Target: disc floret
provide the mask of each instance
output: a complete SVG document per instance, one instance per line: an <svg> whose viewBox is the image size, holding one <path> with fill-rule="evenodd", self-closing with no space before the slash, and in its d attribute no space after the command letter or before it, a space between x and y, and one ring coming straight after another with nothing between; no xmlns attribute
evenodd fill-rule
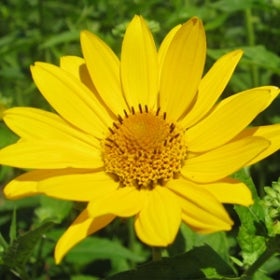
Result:
<svg viewBox="0 0 280 280"><path fill-rule="evenodd" d="M139 104L139 111L135 111L133 106L130 114L124 111L124 117L119 117L118 122L114 123L107 138L104 143L104 160L106 171L116 176L123 186L135 186L138 188L152 188L157 184L163 185L167 181L175 177L179 174L181 167L186 156L186 146L183 140L183 130L173 123L167 121L166 113L161 114L159 109L156 111L150 111L147 106L143 107Z"/></svg>

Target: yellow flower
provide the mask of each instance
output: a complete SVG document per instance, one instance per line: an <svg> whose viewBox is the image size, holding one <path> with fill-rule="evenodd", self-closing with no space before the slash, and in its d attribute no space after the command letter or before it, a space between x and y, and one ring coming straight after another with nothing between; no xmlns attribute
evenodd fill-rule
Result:
<svg viewBox="0 0 280 280"><path fill-rule="evenodd" d="M140 16L135 16L128 26L123 41L120 61L104 42L86 30L81 33L81 44L84 58L70 56L62 57L60 67L38 61L31 69L33 78L38 88L57 113L48 112L33 108L12 108L4 112L4 121L20 137L20 141L0 150L0 163L21 168L35 169L20 176L9 183L4 190L6 197L14 199L37 194L43 194L62 199L89 202L87 207L78 217L58 241L55 252L56 262L60 262L63 256L77 243L89 235L104 227L117 217L135 217L135 230L140 240L151 246L166 246L173 242L182 220L196 232L207 233L231 229L232 221L221 203L248 205L252 203L251 193L243 183L229 177L235 171L258 161L276 151L280 145L280 125L246 128L255 117L268 106L279 93L278 88L271 86L259 87L236 94L217 102L242 55L242 50L237 50L222 56L202 78L206 53L206 41L202 22L196 17L172 29L164 39L158 51L148 27Z"/></svg>

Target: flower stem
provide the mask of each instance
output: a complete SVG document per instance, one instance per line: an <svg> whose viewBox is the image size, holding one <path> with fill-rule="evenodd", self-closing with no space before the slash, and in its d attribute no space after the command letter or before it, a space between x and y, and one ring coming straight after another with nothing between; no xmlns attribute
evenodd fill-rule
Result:
<svg viewBox="0 0 280 280"><path fill-rule="evenodd" d="M161 258L161 248L159 247L152 247L152 260L155 261L159 261Z"/></svg>
<svg viewBox="0 0 280 280"><path fill-rule="evenodd" d="M128 219L128 246L131 252L135 252L136 247L135 249L136 240L135 233L134 229L133 218L129 218L131 219ZM136 264L135 263L132 259L130 262L131 267L134 268Z"/></svg>
<svg viewBox="0 0 280 280"><path fill-rule="evenodd" d="M256 46L255 45L255 34L253 22L253 17L252 12L250 8L246 8L245 11L245 18L247 34L248 42L247 42L250 47ZM259 85L259 80L258 69L257 65L253 64L252 63L250 67L251 69L251 76L252 86L254 87Z"/></svg>
<svg viewBox="0 0 280 280"><path fill-rule="evenodd" d="M42 0L37 0L38 11L39 19L39 26L42 37L44 34L45 27L44 18L44 5Z"/></svg>
<svg viewBox="0 0 280 280"><path fill-rule="evenodd" d="M255 261L242 276L240 279L245 280L249 280L253 279L254 274L258 271L261 266L271 257L280 250L280 237L278 236L271 238L268 242L266 251Z"/></svg>

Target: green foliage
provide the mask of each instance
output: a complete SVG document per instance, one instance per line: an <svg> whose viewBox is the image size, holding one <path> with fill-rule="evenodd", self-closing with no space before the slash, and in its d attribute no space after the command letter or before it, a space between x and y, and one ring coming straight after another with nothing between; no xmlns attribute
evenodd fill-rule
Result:
<svg viewBox="0 0 280 280"><path fill-rule="evenodd" d="M256 190L251 178L243 171L241 171L235 175L238 178L248 185L252 191L254 200L254 204L248 208L240 206L236 206L234 207L239 217L241 223L238 234L237 239L241 250L240 255L243 257L241 265L246 269L242 279L251 279L260 267L268 260L273 260L271 257L280 251L280 236L275 233L272 238L270 232L271 232L270 223L266 223L269 218L270 220L268 213L269 211L265 202L267 201L268 197L261 199L257 196ZM259 279L260 275L264 279L266 278L264 271L258 271L255 280ZM274 183L274 188L278 188L278 184ZM267 192L271 194L271 191Z"/></svg>
<svg viewBox="0 0 280 280"><path fill-rule="evenodd" d="M1 258L1 263L6 266L16 275L22 279L27 280L29 279L29 277L25 267L35 248L37 244L42 237L42 235L54 224L50 222L43 224L39 227L35 229L31 230L24 234L18 237L15 236L15 222L13 222L11 228L10 233L11 231L10 237L11 237L9 246L5 241L5 249ZM15 218L12 220L15 221Z"/></svg>
<svg viewBox="0 0 280 280"><path fill-rule="evenodd" d="M163 258L162 260L144 265L139 267L135 270L120 273L114 276L105 278L109 280L128 280L132 279L136 280L145 279L160 279L165 280L172 279L176 280L183 279L221 279L220 275L228 277L234 277L234 273L230 266L209 246L206 245L201 247L197 247L190 251L181 255L178 255L172 258Z"/></svg>
<svg viewBox="0 0 280 280"><path fill-rule="evenodd" d="M280 220L279 222L280 214L280 180L279 178L278 182L274 182L272 183L272 187L264 187L266 194L263 199L263 201L265 212L265 221L268 232L270 236L274 236L280 234Z"/></svg>
<svg viewBox="0 0 280 280"><path fill-rule="evenodd" d="M253 179L243 170L234 176L249 186L253 194L255 203L248 208L240 206L228 207L236 226L232 232L198 235L183 224L174 244L164 251L165 258L157 262L151 262L150 251L129 233L129 226L122 221L117 221L95 235L86 239L70 251L60 265L54 265L53 252L56 241L77 215L79 205L42 196L27 198L17 201L8 201L0 194L0 279L7 280L26 279L33 280L57 279L61 280L132 279L205 279L265 280L280 279L279 259L280 246L279 236L280 230L279 189L279 154L250 169ZM18 139L1 121L5 109L14 106L32 106L40 108L49 108L35 87L30 76L29 66L36 61L45 61L57 64L62 55L81 55L79 43L79 32L85 28L98 35L105 41L119 54L121 47L121 41L127 24L135 13L145 17L159 44L169 29L195 15L203 19L207 33L208 53L206 69L210 67L216 59L229 50L243 48L244 55L224 95L262 85L270 84L279 85L280 81L279 35L280 3L276 0L172 0L168 1L158 0L145 1L85 0L79 1L5 0L0 3L0 82L0 148L14 142ZM274 104L256 120L257 124L280 122L279 101L275 100ZM0 170L0 181L3 186L22 171L2 166Z"/></svg>
<svg viewBox="0 0 280 280"><path fill-rule="evenodd" d="M40 222L50 220L60 223L63 219L69 215L72 208L72 203L68 201L64 201L51 198L43 196L41 196L40 199L40 207L36 208L35 211L34 211Z"/></svg>
<svg viewBox="0 0 280 280"><path fill-rule="evenodd" d="M86 264L96 260L109 259L113 260L125 259L136 262L142 262L145 260L144 256L140 256L132 252L128 249L122 245L116 240L109 240L105 238L96 237L92 237L85 240L79 244L67 255L66 260L78 264Z"/></svg>
<svg viewBox="0 0 280 280"><path fill-rule="evenodd" d="M265 239L264 235L265 235L264 221L265 217L263 208L259 197L257 196L255 188L251 178L247 176L243 170L236 175L237 178L242 180L248 186L249 186L253 194L254 204L248 208L241 206L235 206L235 210L237 213L241 222L241 226L239 228L239 232L237 238L239 245L241 248L241 253L243 260L243 265L246 267L251 266L266 249Z"/></svg>

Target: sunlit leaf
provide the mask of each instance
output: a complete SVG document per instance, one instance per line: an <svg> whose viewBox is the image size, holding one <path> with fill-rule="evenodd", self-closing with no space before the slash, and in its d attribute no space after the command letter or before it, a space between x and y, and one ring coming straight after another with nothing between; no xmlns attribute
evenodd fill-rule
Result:
<svg viewBox="0 0 280 280"><path fill-rule="evenodd" d="M45 196L40 196L40 202L41 206L35 209L35 213L38 217L40 221L48 220L49 219L58 223L60 223L63 219L69 215L70 211L72 208L72 202L52 198Z"/></svg>
<svg viewBox="0 0 280 280"><path fill-rule="evenodd" d="M256 191L255 187L251 178L242 170L234 176L242 181L251 189L255 203L249 207L240 206L236 205L234 208L238 215L240 220L241 224L237 238L239 245L241 248L241 253L245 267L253 264L261 254L265 251L266 247L266 240L264 236L266 234L266 230L264 225L264 221L265 217L264 210Z"/></svg>

